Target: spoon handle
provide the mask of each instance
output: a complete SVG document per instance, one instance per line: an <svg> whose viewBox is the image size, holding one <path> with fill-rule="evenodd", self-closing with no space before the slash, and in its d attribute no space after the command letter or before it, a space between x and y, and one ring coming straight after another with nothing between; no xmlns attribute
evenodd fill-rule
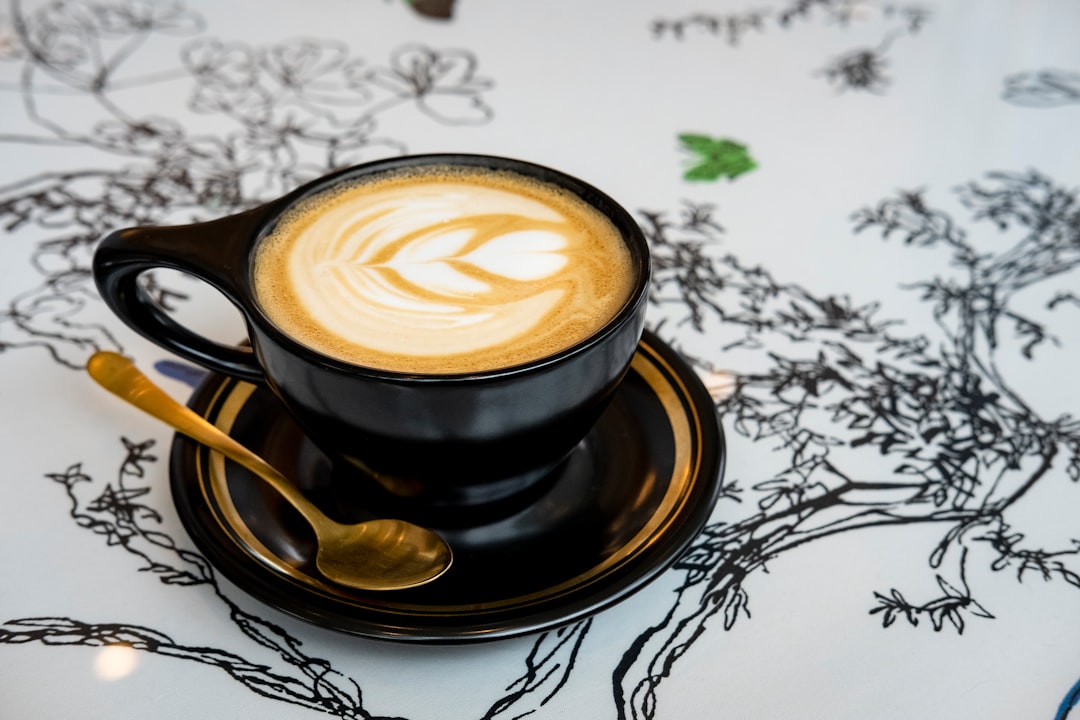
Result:
<svg viewBox="0 0 1080 720"><path fill-rule="evenodd" d="M169 425L182 434L221 453L254 473L267 482L310 522L317 522L322 513L300 493L291 482L273 467L211 423L174 399L147 377L127 358L114 352L98 351L89 359L87 367L88 373L97 383L117 396Z"/></svg>

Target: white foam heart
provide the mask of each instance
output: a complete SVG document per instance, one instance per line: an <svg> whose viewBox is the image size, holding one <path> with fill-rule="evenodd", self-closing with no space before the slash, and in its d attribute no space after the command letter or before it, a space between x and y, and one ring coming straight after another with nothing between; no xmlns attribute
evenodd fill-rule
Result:
<svg viewBox="0 0 1080 720"><path fill-rule="evenodd" d="M534 281L549 277L557 273L566 266L568 259L561 251L567 247L567 241L563 236L553 232L541 230L523 230L504 234L496 237L465 255L462 259L488 272L518 281Z"/></svg>
<svg viewBox="0 0 1080 720"><path fill-rule="evenodd" d="M464 228L445 232L439 232L423 234L401 248L391 264L396 267L402 264L411 263L422 263L437 260L444 260L455 257L476 233L474 228Z"/></svg>
<svg viewBox="0 0 1080 720"><path fill-rule="evenodd" d="M442 295L471 297L490 291L490 286L482 281L462 272L446 261L430 261L419 263L395 262L388 265L404 279L419 288Z"/></svg>

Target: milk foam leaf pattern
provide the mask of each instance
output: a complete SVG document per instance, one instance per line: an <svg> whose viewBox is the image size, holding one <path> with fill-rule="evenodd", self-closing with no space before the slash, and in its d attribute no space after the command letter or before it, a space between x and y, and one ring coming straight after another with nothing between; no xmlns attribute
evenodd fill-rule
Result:
<svg viewBox="0 0 1080 720"><path fill-rule="evenodd" d="M352 363L407 372L443 371L451 364L461 372L504 367L561 351L613 318L629 293L630 254L620 234L606 217L581 200L550 185L510 173L449 169L440 165L421 172L395 172L314 195L290 210L257 248L255 291L268 315L295 338L321 352Z"/></svg>
<svg viewBox="0 0 1080 720"><path fill-rule="evenodd" d="M540 243L515 244L508 236L478 237L453 229L444 234L419 234L387 251L357 257L347 253L323 258L317 276L321 299L327 306L344 307L337 300L348 297L367 297L371 301L362 312L370 323L405 323L442 328L448 332L494 323L507 329L535 327L550 312L564 292L550 287L537 288L520 281L550 279L567 263L554 244L543 242L546 237L561 244L559 236L533 235ZM326 306L318 316L331 330L345 332L357 322L355 306L345 314ZM447 336L440 341L443 351L460 340ZM478 340L462 337L463 348Z"/></svg>
<svg viewBox="0 0 1080 720"><path fill-rule="evenodd" d="M452 226L444 232L418 234L395 246L389 251L369 258L342 256L327 260L325 267L347 273L397 275L412 285L416 292L425 294L432 292L461 300L490 292L492 288L485 276L497 276L509 280L524 282L538 280L553 276L566 265L565 240L555 233L543 230L517 231L505 234L477 235L466 227L458 228Z"/></svg>

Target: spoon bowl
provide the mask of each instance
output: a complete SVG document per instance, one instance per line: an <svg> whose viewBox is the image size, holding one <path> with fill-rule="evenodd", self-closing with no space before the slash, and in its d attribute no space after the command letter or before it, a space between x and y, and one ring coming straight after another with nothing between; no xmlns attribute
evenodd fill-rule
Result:
<svg viewBox="0 0 1080 720"><path fill-rule="evenodd" d="M114 394L166 423L182 434L222 454L248 469L270 485L311 524L317 540L316 567L325 578L337 584L367 591L396 590L422 585L436 579L448 570L452 562L452 552L444 540L431 530L398 519L379 519L353 524L338 523L327 516L313 504L279 471L193 411L176 401L141 372L124 356L108 351L98 351L90 359L87 366L88 374L100 385Z"/></svg>

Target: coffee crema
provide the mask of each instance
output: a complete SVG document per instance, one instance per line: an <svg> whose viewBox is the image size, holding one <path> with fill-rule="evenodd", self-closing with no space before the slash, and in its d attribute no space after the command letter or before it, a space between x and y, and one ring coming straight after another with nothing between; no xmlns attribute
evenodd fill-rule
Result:
<svg viewBox="0 0 1080 720"><path fill-rule="evenodd" d="M496 370L553 355L588 337L614 317L629 298L635 282L630 250L609 218L573 194L558 187L511 172L471 167L444 167L392 172L336 187L302 201L284 215L257 247L253 272L256 298L270 319L287 334L323 354L353 364L403 373L448 374Z"/></svg>

